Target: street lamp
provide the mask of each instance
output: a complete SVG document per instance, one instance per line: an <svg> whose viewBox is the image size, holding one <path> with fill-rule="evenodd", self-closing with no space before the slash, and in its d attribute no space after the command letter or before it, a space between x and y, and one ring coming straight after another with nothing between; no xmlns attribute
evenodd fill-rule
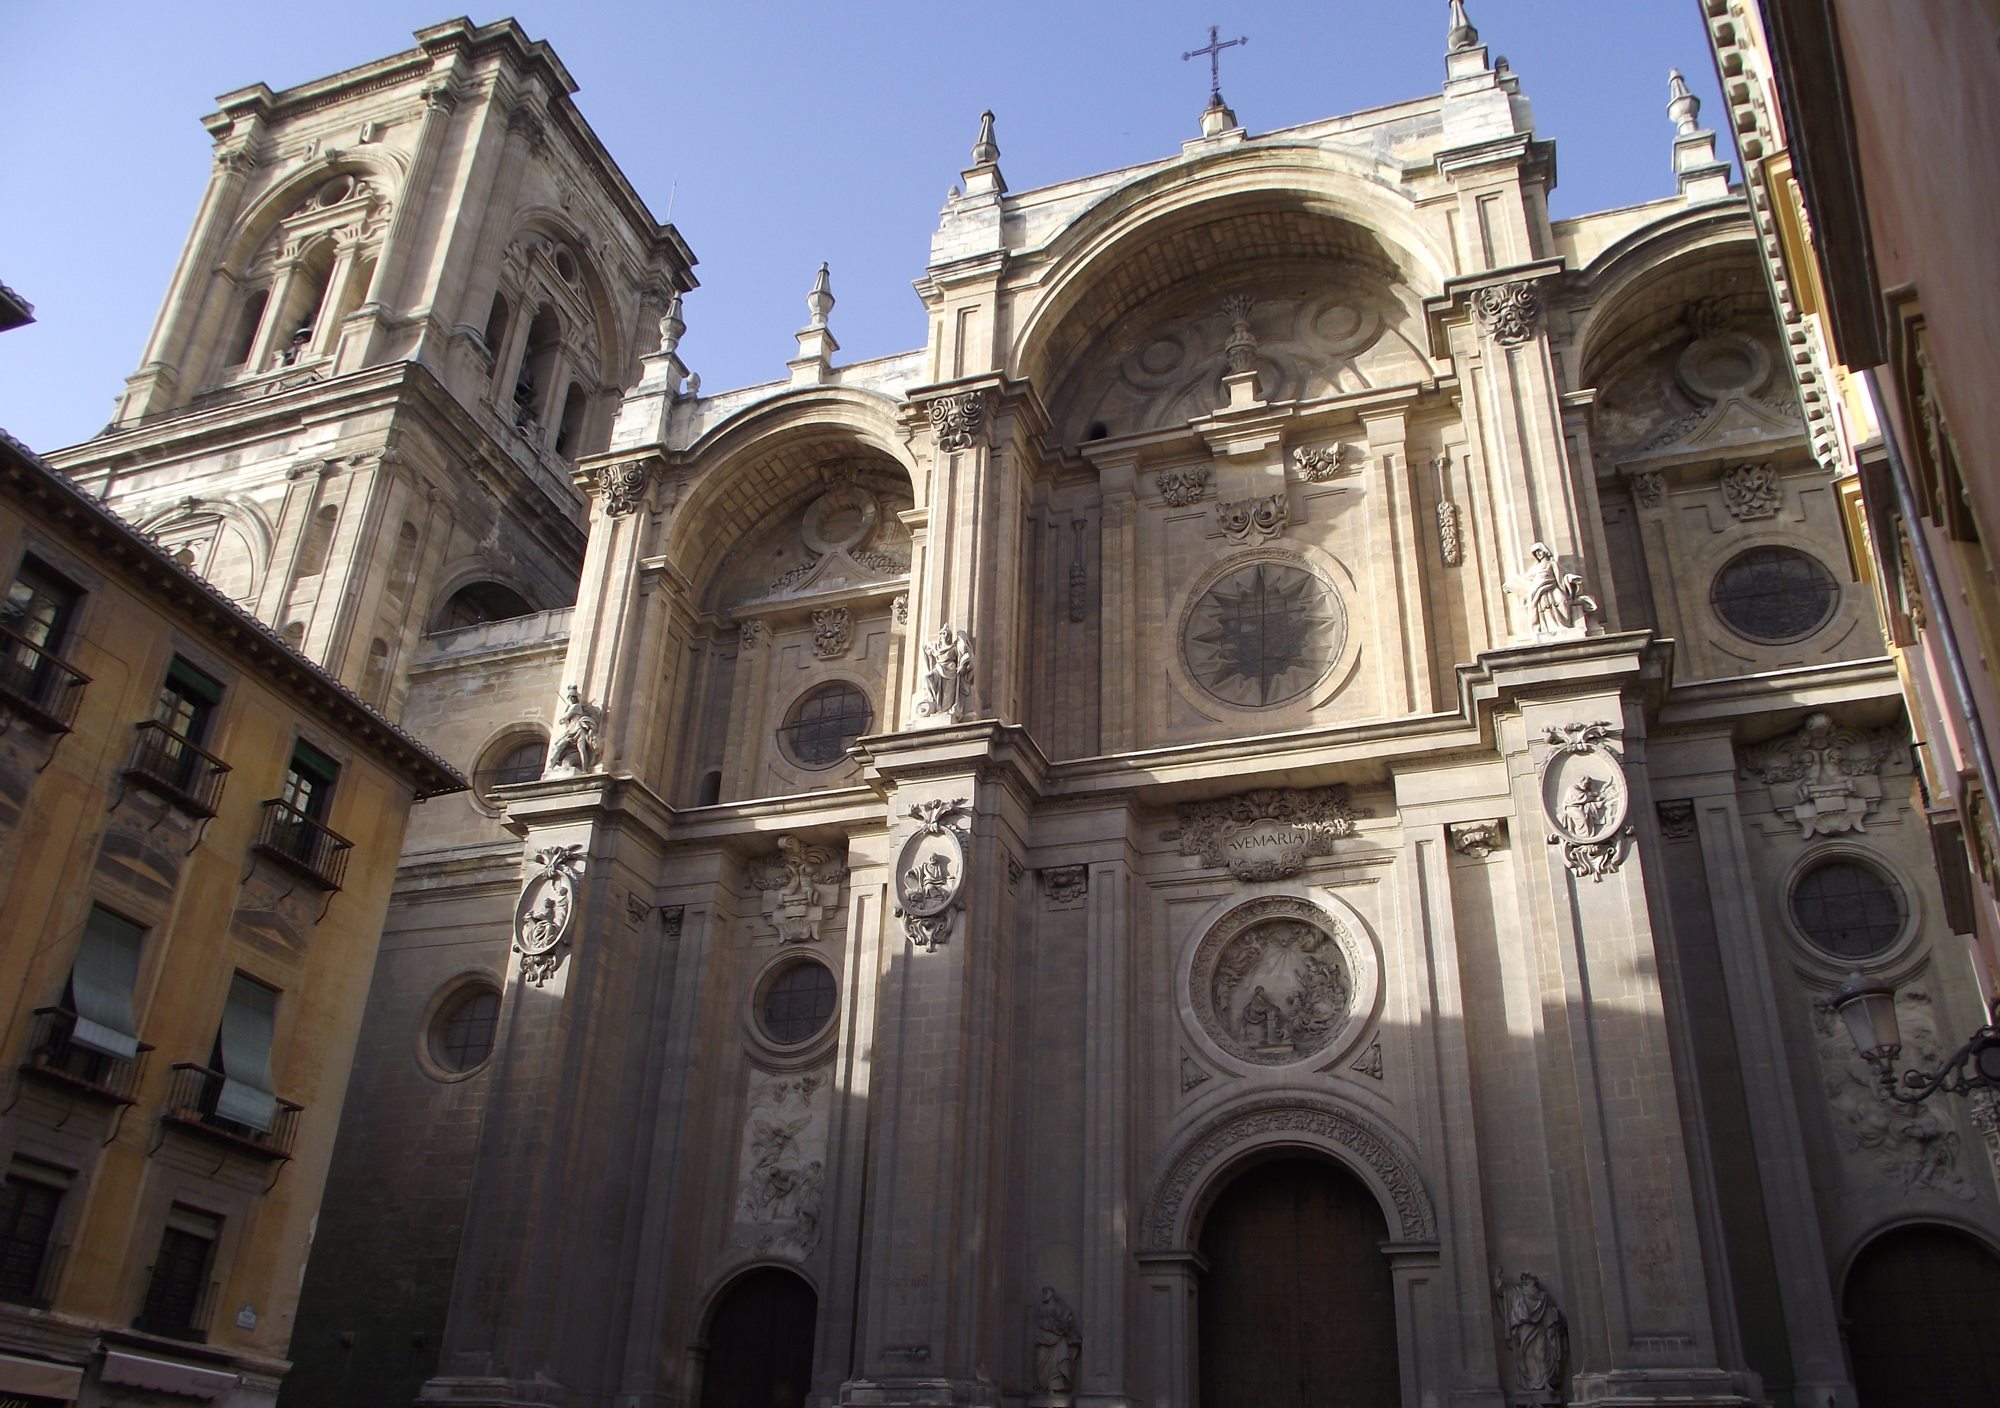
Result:
<svg viewBox="0 0 2000 1408"><path fill-rule="evenodd" d="M1893 1064L1902 1047L1893 989L1885 983L1869 983L1856 968L1832 997L1832 1002L1858 1052L1876 1070L1886 1095L1902 1104L1917 1104L1940 1090L1961 1096L1978 1089L2000 1089L2000 1002L1996 1002L1987 1022L1932 1074L1913 1069L1903 1072L1900 1091Z"/></svg>

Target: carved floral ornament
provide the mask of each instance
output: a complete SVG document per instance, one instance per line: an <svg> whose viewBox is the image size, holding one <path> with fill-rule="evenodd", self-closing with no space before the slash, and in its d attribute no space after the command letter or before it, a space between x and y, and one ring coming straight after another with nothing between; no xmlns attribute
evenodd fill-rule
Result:
<svg viewBox="0 0 2000 1408"><path fill-rule="evenodd" d="M1345 443L1337 443L1330 447L1299 448L1293 451L1293 464L1300 477L1311 484L1329 482L1341 474L1356 471L1358 467L1351 457L1351 447Z"/></svg>
<svg viewBox="0 0 2000 1408"><path fill-rule="evenodd" d="M1248 883L1288 879L1302 873L1309 858L1333 854L1336 841L1357 836L1356 820L1370 814L1352 805L1348 788L1338 786L1312 789L1262 789L1219 800L1195 803L1179 809L1177 828L1162 835L1163 840L1178 841L1181 855L1198 856L1206 867L1227 868L1236 879Z"/></svg>
<svg viewBox="0 0 2000 1408"><path fill-rule="evenodd" d="M1188 507L1201 501L1206 493L1211 472L1206 464L1187 468L1163 470L1156 477L1155 483L1163 501L1171 507Z"/></svg>
<svg viewBox="0 0 2000 1408"><path fill-rule="evenodd" d="M1481 288L1472 296L1471 306L1485 332L1500 346L1512 346L1527 342L1536 335L1544 304L1539 288L1534 281L1515 281Z"/></svg>
<svg viewBox="0 0 2000 1408"><path fill-rule="evenodd" d="M1265 542L1281 533L1289 525L1289 503L1284 490L1272 494L1228 503L1217 502L1215 509L1217 526L1230 542L1241 545Z"/></svg>
<svg viewBox="0 0 2000 1408"><path fill-rule="evenodd" d="M986 394L980 391L970 391L931 399L925 408L939 452L953 452L966 450L978 445L985 433L987 415Z"/></svg>
<svg viewBox="0 0 2000 1408"><path fill-rule="evenodd" d="M1745 464L1726 469L1720 479L1723 497L1729 512L1740 522L1775 516L1781 507L1782 497L1779 477L1771 464Z"/></svg>
<svg viewBox="0 0 2000 1408"><path fill-rule="evenodd" d="M903 920L905 932L912 944L931 952L951 939L967 869L969 836L963 826L949 819L967 812L966 798L932 799L912 807L906 815L920 824L899 849L896 865L897 917Z"/></svg>
<svg viewBox="0 0 2000 1408"><path fill-rule="evenodd" d="M1540 766L1542 806L1551 829L1548 844L1561 847L1564 863L1574 876L1599 882L1621 867L1625 840L1635 829L1628 823L1629 795L1621 754L1612 745L1622 731L1609 721L1571 723L1545 728L1541 742L1549 749Z"/></svg>
<svg viewBox="0 0 2000 1408"><path fill-rule="evenodd" d="M812 611L814 654L820 659L832 659L845 655L850 645L852 628L851 611L845 605Z"/></svg>
<svg viewBox="0 0 2000 1408"><path fill-rule="evenodd" d="M521 956L520 969L523 980L542 987L560 965L560 948L569 942L577 899L576 889L585 865L581 844L538 849L533 856L539 868L524 887L516 906L514 948Z"/></svg>

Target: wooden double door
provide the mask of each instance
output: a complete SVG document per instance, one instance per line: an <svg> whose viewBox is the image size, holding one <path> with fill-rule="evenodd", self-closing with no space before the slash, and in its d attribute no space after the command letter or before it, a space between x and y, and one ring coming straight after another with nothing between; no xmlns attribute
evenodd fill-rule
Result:
<svg viewBox="0 0 2000 1408"><path fill-rule="evenodd" d="M1378 1203L1360 1180L1327 1159L1286 1157L1253 1165L1225 1186L1203 1221L1198 1247L1208 1267L1199 1286L1197 1355L1201 1408L1400 1408L1402 1384L1390 1263L1381 1248L1390 1235Z"/></svg>

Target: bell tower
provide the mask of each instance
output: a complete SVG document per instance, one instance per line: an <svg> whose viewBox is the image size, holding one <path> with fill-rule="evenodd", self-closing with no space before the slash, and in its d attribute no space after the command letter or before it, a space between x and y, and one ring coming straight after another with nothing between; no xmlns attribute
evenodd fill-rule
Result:
<svg viewBox="0 0 2000 1408"><path fill-rule="evenodd" d="M396 712L414 646L428 633L571 604L583 552L584 499L573 482L575 461L604 447L622 389L634 381L670 300L694 286L692 253L672 228L656 222L570 101L577 86L552 49L507 20L484 26L458 19L417 31L414 49L280 92L260 83L223 96L205 124L215 143L209 181L152 336L104 434L50 457L376 705Z"/></svg>

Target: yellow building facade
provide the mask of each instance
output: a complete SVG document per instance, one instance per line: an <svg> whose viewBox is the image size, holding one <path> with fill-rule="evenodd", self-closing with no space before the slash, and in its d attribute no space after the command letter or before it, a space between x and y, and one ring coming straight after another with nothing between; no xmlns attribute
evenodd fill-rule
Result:
<svg viewBox="0 0 2000 1408"><path fill-rule="evenodd" d="M0 1139L0 1401L15 1404L201 1401L245 1405L271 1401L280 1376L405 822L416 799L464 787L458 774L151 541L9 438L0 442L0 763L0 970L7 1070Z"/></svg>

